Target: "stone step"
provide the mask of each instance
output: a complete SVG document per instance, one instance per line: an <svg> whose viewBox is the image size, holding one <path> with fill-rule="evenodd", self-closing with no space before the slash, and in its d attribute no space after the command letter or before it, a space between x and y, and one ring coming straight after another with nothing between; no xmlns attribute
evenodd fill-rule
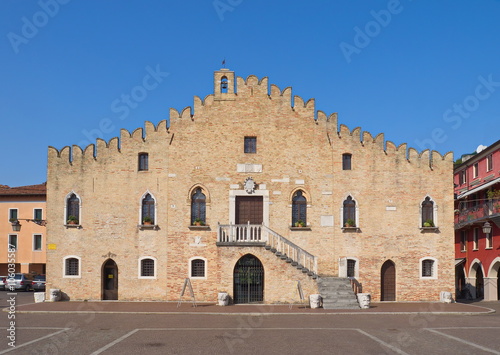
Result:
<svg viewBox="0 0 500 355"><path fill-rule="evenodd" d="M348 278L322 277L318 279L318 290L323 299L323 309L359 309L359 305Z"/></svg>

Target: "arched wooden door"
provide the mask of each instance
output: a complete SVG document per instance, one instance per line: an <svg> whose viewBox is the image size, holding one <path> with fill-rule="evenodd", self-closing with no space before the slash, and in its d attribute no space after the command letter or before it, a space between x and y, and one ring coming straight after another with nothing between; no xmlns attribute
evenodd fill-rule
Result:
<svg viewBox="0 0 500 355"><path fill-rule="evenodd" d="M112 259L108 259L103 265L102 270L102 300L118 300L118 268L116 263Z"/></svg>
<svg viewBox="0 0 500 355"><path fill-rule="evenodd" d="M391 260L387 260L382 266L381 271L381 301L396 301L396 271L395 264Z"/></svg>
<svg viewBox="0 0 500 355"><path fill-rule="evenodd" d="M233 276L234 288L234 304L249 303L258 303L263 302L264 280L264 269L262 264L258 258L248 253L239 259L234 268Z"/></svg>

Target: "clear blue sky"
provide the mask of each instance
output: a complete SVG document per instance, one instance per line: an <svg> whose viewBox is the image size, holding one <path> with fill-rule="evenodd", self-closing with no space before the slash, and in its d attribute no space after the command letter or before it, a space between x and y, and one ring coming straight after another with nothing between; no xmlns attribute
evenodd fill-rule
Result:
<svg viewBox="0 0 500 355"><path fill-rule="evenodd" d="M452 150L456 157L474 151L479 144L489 145L499 139L500 95L500 1L432 0L371 1L351 0L274 1L252 0L135 1L55 0L28 1L2 0L0 4L0 184L15 186L35 184L46 181L47 148L86 143L88 134L99 130L105 140L119 135L120 128L135 129L148 120L155 123L168 118L170 106L179 110L192 104L193 94L203 97L212 92L213 71L219 69L222 61L239 76L268 76L270 82L282 88L292 86L294 95L316 99L316 108L327 113L338 112L340 122L352 128L360 126L374 135L383 132L385 137L398 145L405 142L417 149L433 148L443 154ZM155 70L157 79L143 83L144 77ZM124 97L132 94L137 98L126 101Z"/></svg>

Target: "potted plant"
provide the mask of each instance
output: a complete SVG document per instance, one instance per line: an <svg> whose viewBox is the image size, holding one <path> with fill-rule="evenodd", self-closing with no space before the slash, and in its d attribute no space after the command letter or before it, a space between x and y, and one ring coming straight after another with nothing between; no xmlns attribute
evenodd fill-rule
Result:
<svg viewBox="0 0 500 355"><path fill-rule="evenodd" d="M151 217L147 216L146 215L143 219L143 225L152 225L153 221Z"/></svg>
<svg viewBox="0 0 500 355"><path fill-rule="evenodd" d="M423 226L428 228L430 227L434 227L434 224L432 220L431 219L427 219L424 223Z"/></svg>
<svg viewBox="0 0 500 355"><path fill-rule="evenodd" d="M77 225L79 222L77 217L75 216L71 215L68 217L67 224Z"/></svg>
<svg viewBox="0 0 500 355"><path fill-rule="evenodd" d="M196 226L203 226L205 224L203 220L199 218L195 218L193 222L193 225Z"/></svg>
<svg viewBox="0 0 500 355"><path fill-rule="evenodd" d="M355 227L355 221L352 219L347 219L346 223L345 221L345 226L346 228L350 228Z"/></svg>
<svg viewBox="0 0 500 355"><path fill-rule="evenodd" d="M301 220L297 220L294 225L296 227L305 227L305 222Z"/></svg>

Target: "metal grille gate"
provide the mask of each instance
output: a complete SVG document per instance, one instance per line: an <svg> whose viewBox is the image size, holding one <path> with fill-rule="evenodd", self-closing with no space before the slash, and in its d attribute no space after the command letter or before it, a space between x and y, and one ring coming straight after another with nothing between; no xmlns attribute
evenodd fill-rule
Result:
<svg viewBox="0 0 500 355"><path fill-rule="evenodd" d="M264 271L263 266L259 259L252 255L248 254L238 260L235 266L233 278L234 278L234 304L249 303L256 303L263 302L264 278Z"/></svg>

